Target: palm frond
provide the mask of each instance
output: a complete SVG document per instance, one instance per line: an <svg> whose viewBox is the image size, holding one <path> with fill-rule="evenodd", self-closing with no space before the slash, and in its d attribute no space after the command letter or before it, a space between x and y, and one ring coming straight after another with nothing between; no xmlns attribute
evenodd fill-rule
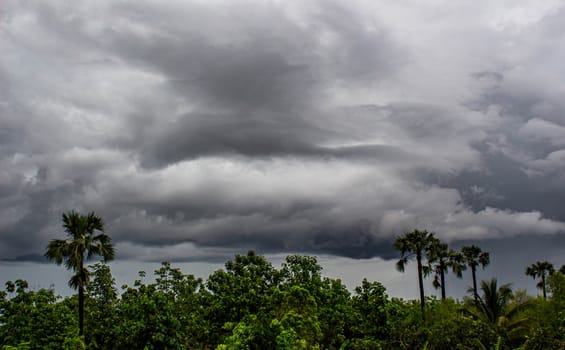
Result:
<svg viewBox="0 0 565 350"><path fill-rule="evenodd" d="M69 242L65 240L55 239L49 242L44 256L50 260L55 260L56 264L61 265L64 259L68 255L69 249Z"/></svg>
<svg viewBox="0 0 565 350"><path fill-rule="evenodd" d="M407 258L401 258L396 264L396 269L400 272L404 272L405 270L405 266L408 260Z"/></svg>

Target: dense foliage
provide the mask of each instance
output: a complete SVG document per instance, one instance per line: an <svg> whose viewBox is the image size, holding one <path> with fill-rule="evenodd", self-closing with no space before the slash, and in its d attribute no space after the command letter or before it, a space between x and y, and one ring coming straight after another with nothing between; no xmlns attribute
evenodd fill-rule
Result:
<svg viewBox="0 0 565 350"><path fill-rule="evenodd" d="M30 290L26 281L7 282L5 291L0 291L0 350L21 349L213 349L221 350L284 349L359 349L565 349L565 266L556 273L550 262L538 262L526 268L526 274L540 279L538 286L543 292L543 298L533 298L520 291L513 293L509 284L499 286L497 280L481 281L480 294L476 279L477 267L485 267L490 263L489 253L474 245L462 247L461 253L450 249L430 232L415 230L395 239L394 245L401 255L396 267L402 272L410 260L416 260L420 302L389 298L382 284L364 279L352 294L339 280L323 277L321 267L314 256L289 255L279 270L263 257L251 251L225 263L225 268L212 273L206 281L184 273L166 261L155 272L155 283L144 283L145 272L141 271L133 286L123 286L120 294L106 262L115 256L110 237L105 234L103 220L94 213L83 215L72 211L63 215L63 226L69 238L49 241L45 256L75 272L68 285L78 290L78 295L66 298L57 297L52 289ZM460 301L445 297L445 275L450 268L459 278L467 267L471 269L473 286L468 292L473 296ZM434 288L441 288L441 301L425 296L422 279L434 274ZM86 267L86 263L92 256L102 256L101 262ZM552 296L547 299L547 288Z"/></svg>
<svg viewBox="0 0 565 350"><path fill-rule="evenodd" d="M512 292L509 285L498 285L496 280L481 281L475 302L473 288L464 300L425 298L425 318L421 318L421 302L389 298L382 284L365 280L351 293L339 280L324 277L315 256L290 255L278 270L262 256L250 252L245 255L237 255L204 281L165 263L155 273L155 283L144 283L145 272L132 286L125 286L118 290L108 265L100 263L89 266L90 282L86 285L84 337L78 337L78 296L63 298L55 296L54 290L31 290L25 281L8 282L4 291L0 292L0 343L5 349L333 349L565 349L565 276L558 271L547 276L548 298L527 296L523 291Z"/></svg>

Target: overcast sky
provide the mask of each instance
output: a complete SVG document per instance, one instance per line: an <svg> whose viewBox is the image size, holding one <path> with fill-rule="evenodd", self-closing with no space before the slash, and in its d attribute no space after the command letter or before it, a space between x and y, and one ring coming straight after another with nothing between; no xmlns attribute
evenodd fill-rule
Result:
<svg viewBox="0 0 565 350"><path fill-rule="evenodd" d="M3 1L0 16L0 229L1 280L15 276L32 279L34 270L49 269L48 277L58 281L68 277L62 268L38 266L48 240L63 237L60 214L71 209L101 214L117 250L116 270L138 272L138 267L163 260L194 264L209 272L237 253L253 249L276 260L288 253L319 254L328 274L358 285L363 277L380 281L402 295L404 286L414 286L413 275L394 272L393 238L415 228L430 230L454 247L473 243L492 253L492 263L483 276L494 276L535 293L535 282L524 277L524 268L537 260L550 260L558 267L565 262L565 1L266 1L7 1Z"/></svg>

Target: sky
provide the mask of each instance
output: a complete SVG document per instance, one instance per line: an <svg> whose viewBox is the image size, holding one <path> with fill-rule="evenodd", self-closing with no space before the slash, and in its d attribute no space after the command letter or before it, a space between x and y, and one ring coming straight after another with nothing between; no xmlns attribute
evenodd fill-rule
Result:
<svg viewBox="0 0 565 350"><path fill-rule="evenodd" d="M279 265L287 253L317 255L327 275L355 287L364 277L382 282L393 296L416 297L415 271L397 272L393 266L399 255L391 243L404 232L426 229L456 249L472 243L491 253L491 264L479 277L495 277L536 294L535 281L523 274L526 267L537 260L547 260L560 267L565 259L565 1L540 0L460 1L344 1L218 0L164 1L4 1L0 12L0 281L25 277L35 286L54 284L63 293L69 273L42 258L48 240L64 237L60 215L66 211L95 212L103 218L118 253L112 267L119 281L132 282L139 269L153 270L160 261L174 261L186 272L206 276L235 255L254 250ZM463 295L470 281L449 279L448 292Z"/></svg>

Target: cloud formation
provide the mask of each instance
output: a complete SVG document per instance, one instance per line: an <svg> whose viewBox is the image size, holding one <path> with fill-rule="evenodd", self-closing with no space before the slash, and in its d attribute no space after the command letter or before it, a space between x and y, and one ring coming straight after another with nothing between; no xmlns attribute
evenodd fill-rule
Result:
<svg viewBox="0 0 565 350"><path fill-rule="evenodd" d="M103 218L124 259L159 260L222 259L243 248L271 252L299 251L361 258L397 256L390 243L400 233L416 228L432 230L450 242L565 233L565 114L563 71L565 7L558 2L479 2L458 6L447 2L398 4L358 1L347 3L321 1L303 2L255 1L172 2L136 1L115 3L8 2L0 17L0 84L4 87L0 102L0 255L8 260L40 255L48 239L61 236L60 213L72 209L98 212Z"/></svg>

